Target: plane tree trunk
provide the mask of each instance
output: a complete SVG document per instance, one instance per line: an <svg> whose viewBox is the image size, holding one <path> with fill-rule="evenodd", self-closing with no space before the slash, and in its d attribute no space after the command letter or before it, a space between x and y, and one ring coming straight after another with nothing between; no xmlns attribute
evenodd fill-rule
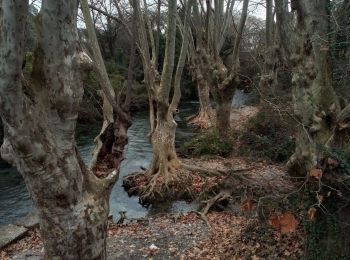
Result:
<svg viewBox="0 0 350 260"><path fill-rule="evenodd" d="M320 146L326 146L331 145L329 141L332 135L337 122L337 118L340 112L340 108L339 101L332 84L328 30L329 29L328 12L328 0L321 1L293 1L292 7L297 15L297 22L290 40L294 44L289 44L295 47L287 51L291 53L289 58L292 65L292 84L294 112L300 123L300 127L297 135L295 152L288 163L291 173L305 176L311 169L320 167L320 159L322 158ZM318 41L312 40L316 37L321 37L324 41Z"/></svg>
<svg viewBox="0 0 350 260"><path fill-rule="evenodd" d="M224 0L214 1L214 7L211 6L211 1L206 1L206 10L198 8L199 2L194 6L193 37L196 39L191 41L195 43L196 55L198 55L201 72L209 86L216 104L216 128L222 138L227 138L230 128L231 105L234 93L239 83L239 73L240 69L239 62L239 52L241 40L247 16L248 6L249 0L243 1L243 6L239 24L235 36L235 40L232 47L232 53L227 57L222 57L220 52L227 35L227 29L232 20L232 14L233 6L235 1L227 1L225 13L224 10ZM201 17L206 17L204 22ZM201 14L200 10L205 13Z"/></svg>
<svg viewBox="0 0 350 260"><path fill-rule="evenodd" d="M203 80L197 82L197 88L199 100L199 105L200 103L198 114L196 118L193 120L197 120L199 125L203 127L204 128L208 128L212 126L211 118L212 108L211 110L210 99L210 93L209 86L207 82Z"/></svg>
<svg viewBox="0 0 350 260"><path fill-rule="evenodd" d="M190 65L189 68L192 78L197 84L197 90L199 103L199 107L198 112L194 115L188 117L187 119L189 123L200 127L205 129L213 126L212 117L212 111L210 103L210 91L209 86L208 79L205 75L205 68L203 67L203 63L199 55L197 55L197 51L196 46L194 42L193 35L190 40L188 51L188 56ZM201 28L202 20L201 15L196 15L196 18L193 20L200 19L193 22L196 27L191 30L194 30L196 34L196 39L202 39L202 31L195 28ZM197 47L198 49L202 48L202 42L197 42ZM193 8L196 9L194 13L198 12L198 5Z"/></svg>
<svg viewBox="0 0 350 260"><path fill-rule="evenodd" d="M135 16L137 21L139 48L143 63L145 82L149 96L150 112L150 131L149 136L153 151L153 157L149 169L142 175L145 176L147 185L138 193L141 193L141 200L145 202L156 197L156 194L164 194L170 185L169 184L176 182L178 178L176 171L181 164L177 156L175 148L175 133L177 125L173 116L177 109L181 96L181 90L180 86L182 73L186 58L189 41L188 26L188 19L193 0L186 1L186 11L183 32L182 46L174 77L174 70L175 44L176 32L177 0L170 0L168 3L168 16L167 21L166 44L163 67L160 74L157 69L157 56L158 52L148 15L147 4L144 2L144 15L142 15L139 1L131 0ZM141 175L132 175L124 179L124 185L133 187L135 179ZM170 92L173 85L174 92L172 98L170 98ZM158 0L158 4L162 3Z"/></svg>
<svg viewBox="0 0 350 260"><path fill-rule="evenodd" d="M80 2L87 30L88 42L91 50L94 63L93 68L97 76L101 89L103 101L103 123L102 128L99 134L95 139L95 147L90 168L99 173L97 174L106 174L107 169L118 168L123 158L123 150L128 141L127 131L131 124L130 116L129 112L131 89L127 88L126 94L122 96L123 92L116 95L113 87L109 79L100 50L93 22L91 17L87 0L81 0ZM131 49L130 60L133 61L134 52L133 47ZM130 73L128 77L133 76Z"/></svg>
<svg viewBox="0 0 350 260"><path fill-rule="evenodd" d="M194 115L188 117L187 119L189 123L200 127L205 129L212 126L212 109L210 103L210 91L209 84L206 78L203 74L203 69L201 68L202 64L198 54L197 56L196 48L194 42L192 38L190 38L190 41L188 53L190 64L189 68L193 81L197 83L197 88L199 104L199 108L198 112Z"/></svg>
<svg viewBox="0 0 350 260"><path fill-rule="evenodd" d="M82 71L91 69L92 61L85 53L80 51L77 41L77 1L73 0L56 1L52 0L43 0L37 26L39 27L38 46L35 51L32 74L29 79L23 79L22 66L24 55L24 34L26 18L28 11L28 1L2 0L0 4L0 114L4 127L4 141L1 147L1 157L18 169L22 175L28 190L38 211L40 223L40 230L44 245L44 259L106 259L106 233L110 191L118 176L118 168L111 169L103 178L98 178L92 170L88 169L82 160L76 147L74 135L77 121L79 107L83 94L81 75Z"/></svg>
<svg viewBox="0 0 350 260"><path fill-rule="evenodd" d="M272 0L266 0L266 5L265 38L265 49L264 62L262 67L261 76L259 84L260 89L263 93L267 94L272 91L274 91L278 83L278 64L279 58L278 51L279 47L277 43L276 35L274 32L274 20Z"/></svg>

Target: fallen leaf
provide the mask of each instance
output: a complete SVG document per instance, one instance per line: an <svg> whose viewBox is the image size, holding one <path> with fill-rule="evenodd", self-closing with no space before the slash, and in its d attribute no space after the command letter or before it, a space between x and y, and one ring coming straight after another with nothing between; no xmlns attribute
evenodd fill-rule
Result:
<svg viewBox="0 0 350 260"><path fill-rule="evenodd" d="M281 232L282 233L291 233L295 231L299 223L298 221L291 213L285 212L280 216Z"/></svg>
<svg viewBox="0 0 350 260"><path fill-rule="evenodd" d="M245 212L250 211L253 209L253 204L251 200L246 200L242 202L240 206L241 211Z"/></svg>
<svg viewBox="0 0 350 260"><path fill-rule="evenodd" d="M322 170L317 168L314 168L310 170L309 175L309 176L314 177L317 179L320 179L322 176Z"/></svg>
<svg viewBox="0 0 350 260"><path fill-rule="evenodd" d="M299 223L299 221L290 213L286 212L282 214L273 213L271 214L268 220L268 223L275 229L281 232L282 233L291 233L295 231Z"/></svg>
<svg viewBox="0 0 350 260"><path fill-rule="evenodd" d="M149 248L151 250L159 250L159 246L158 248L155 244L151 244Z"/></svg>
<svg viewBox="0 0 350 260"><path fill-rule="evenodd" d="M309 208L308 213L307 211L308 219L311 221L313 221L315 217L316 209L314 207L310 207L312 208Z"/></svg>
<svg viewBox="0 0 350 260"><path fill-rule="evenodd" d="M281 226L280 222L279 215L275 213L271 213L268 220L268 224L272 226L274 229L279 230L280 230Z"/></svg>

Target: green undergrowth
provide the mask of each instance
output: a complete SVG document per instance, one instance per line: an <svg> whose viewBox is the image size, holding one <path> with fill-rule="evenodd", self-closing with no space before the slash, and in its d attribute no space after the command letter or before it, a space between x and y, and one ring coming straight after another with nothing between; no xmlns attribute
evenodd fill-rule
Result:
<svg viewBox="0 0 350 260"><path fill-rule="evenodd" d="M221 139L217 131L213 129L208 130L198 134L188 141L183 144L180 148L180 153L187 156L192 156L213 155L217 155L225 157L231 153L233 149L232 140L228 139Z"/></svg>
<svg viewBox="0 0 350 260"><path fill-rule="evenodd" d="M341 150L322 146L318 146L319 151L324 159L319 163L322 165L323 173L321 180L311 179L306 183L303 194L304 215L303 226L307 236L305 247L307 254L307 259L350 259L350 239L349 235L350 229L350 208L349 204L350 192L350 162L347 153ZM310 220L310 209L315 209L315 215L314 219ZM326 162L332 159L332 165Z"/></svg>
<svg viewBox="0 0 350 260"><path fill-rule="evenodd" d="M350 211L349 206L345 206L339 199L336 193L329 190L325 191L325 195L322 195L322 202L321 206L316 206L317 200L315 194L315 187L309 187L312 185L308 185L305 189L304 206L305 206L302 224L306 234L305 247L306 259L350 259L350 240L348 234L350 232L350 228L348 219ZM311 207L316 209L314 220L310 220L310 216L308 213Z"/></svg>
<svg viewBox="0 0 350 260"><path fill-rule="evenodd" d="M293 152L295 148L295 144L293 138L293 124L287 115L281 115L267 106L263 106L259 112L255 116L248 120L246 128L243 132L239 134L239 147L238 151L239 155L266 158L276 162L286 162Z"/></svg>

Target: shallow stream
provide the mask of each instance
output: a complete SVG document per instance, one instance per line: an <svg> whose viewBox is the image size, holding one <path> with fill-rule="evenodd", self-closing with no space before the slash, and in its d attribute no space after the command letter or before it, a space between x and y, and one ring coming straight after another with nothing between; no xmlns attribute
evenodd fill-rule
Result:
<svg viewBox="0 0 350 260"><path fill-rule="evenodd" d="M133 123L128 132L129 142L125 150L125 157L120 169L120 176L111 193L110 200L110 212L116 220L119 218L119 211L125 211L128 219L140 218L161 212L182 212L191 210L195 205L180 201L164 205L160 208L145 208L140 205L138 197L129 197L122 186L122 177L133 172L140 171L141 166L147 168L152 156L152 150L147 137L149 129L148 112L137 112L133 117ZM14 222L15 219L22 217L33 211L33 206L25 185L21 176L13 167L0 160L0 225ZM100 129L100 124L94 125L79 125L77 128L76 141L81 155L87 164L90 160L94 145L93 141ZM189 102L182 105L176 117L178 125L176 137L178 144L186 140L192 135L194 131L186 126L185 121L185 117L191 115L197 111L198 104L194 102Z"/></svg>

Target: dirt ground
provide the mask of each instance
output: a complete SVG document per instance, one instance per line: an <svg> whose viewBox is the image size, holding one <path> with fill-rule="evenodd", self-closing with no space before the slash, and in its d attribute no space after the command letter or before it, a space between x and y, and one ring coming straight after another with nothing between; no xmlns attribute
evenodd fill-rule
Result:
<svg viewBox="0 0 350 260"><path fill-rule="evenodd" d="M265 161L255 162L242 158L228 158L214 157L210 158L187 159L194 165L200 165L209 169L223 170L228 169L248 169L240 173L243 180L248 179L249 183L245 181L237 183L232 203L221 212L215 211L208 212L206 220L196 212L191 212L184 214L161 214L148 218L132 221L128 224L118 225L113 223L109 223L107 244L108 259L222 259L300 259L303 254L303 231L298 219L295 224L287 222L287 233L279 228L283 223L279 223L275 213L275 219L271 219L271 211L265 212L265 218L258 217L258 211L259 201L256 196L278 196L291 192L296 188L286 175L284 167L277 165L268 165ZM43 252L43 248L38 230L34 230L22 239L0 251L0 259L41 259ZM193 186L203 187L203 182L208 182L208 180L193 178Z"/></svg>
<svg viewBox="0 0 350 260"><path fill-rule="evenodd" d="M259 221L253 216L247 216L226 212L214 212L208 214L209 227L195 212L184 214L166 214L125 225L110 224L108 231L108 243L107 247L108 259L187 259L299 259L302 255L302 233L298 228L295 232L288 234L282 234L265 223ZM0 259L42 259L43 249L39 234L36 229L16 243L9 246L0 252Z"/></svg>

